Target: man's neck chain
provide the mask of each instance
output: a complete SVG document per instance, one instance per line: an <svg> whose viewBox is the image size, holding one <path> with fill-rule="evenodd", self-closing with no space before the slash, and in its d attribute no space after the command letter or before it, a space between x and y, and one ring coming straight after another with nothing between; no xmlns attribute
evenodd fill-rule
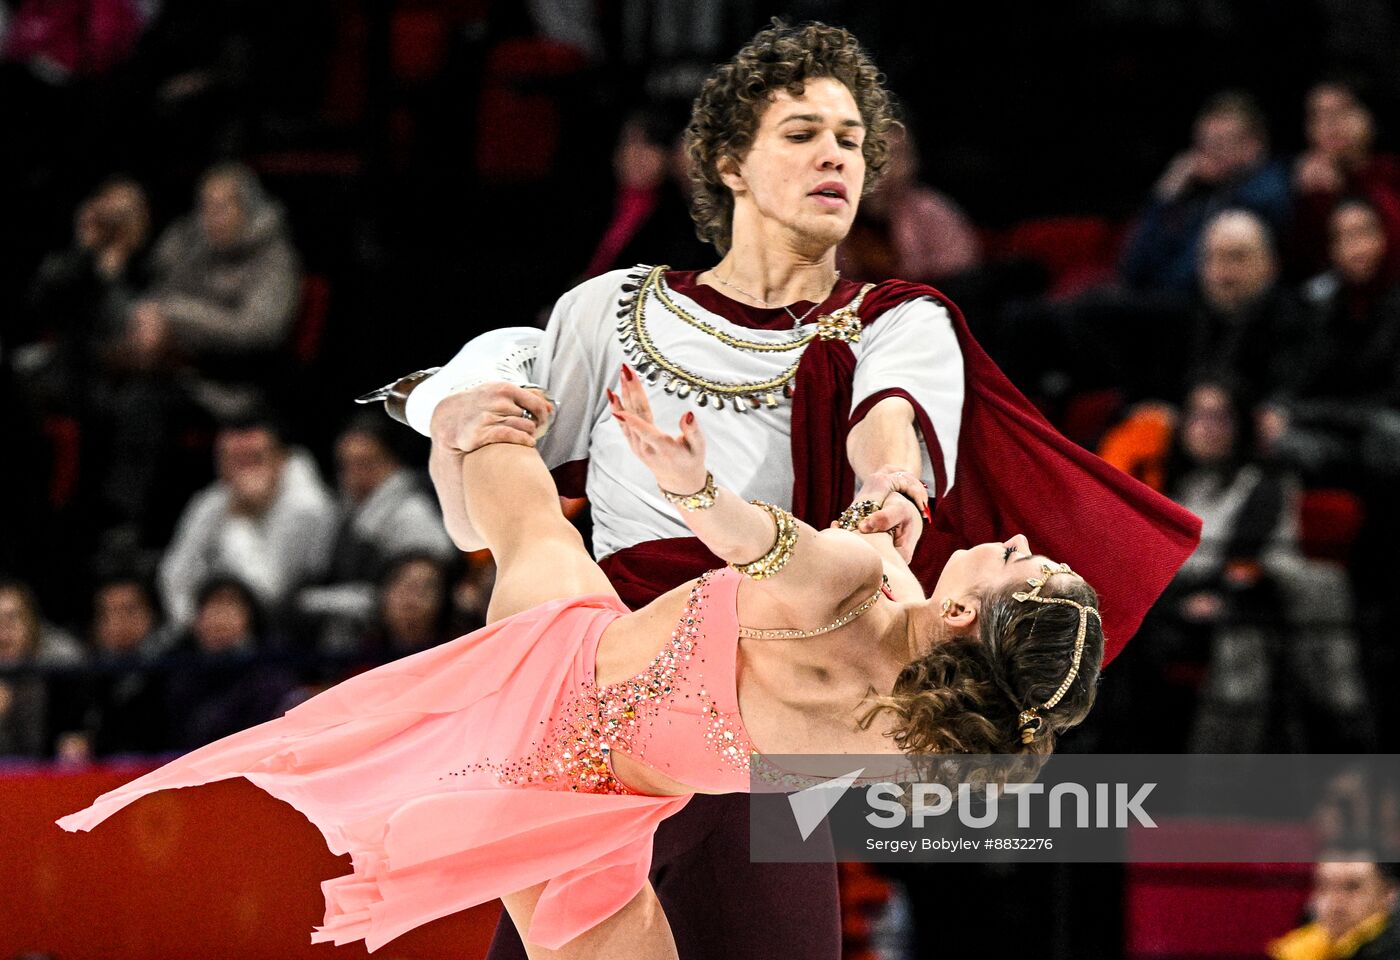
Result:
<svg viewBox="0 0 1400 960"><path fill-rule="evenodd" d="M825 297L815 303L805 312L800 317L793 312L790 306L784 306L783 308L794 322L794 327L800 327L831 294L840 279L840 270L834 272L834 277ZM710 270L712 276L722 285L738 293L766 309L772 308L769 302L748 292L719 276L716 270Z"/></svg>

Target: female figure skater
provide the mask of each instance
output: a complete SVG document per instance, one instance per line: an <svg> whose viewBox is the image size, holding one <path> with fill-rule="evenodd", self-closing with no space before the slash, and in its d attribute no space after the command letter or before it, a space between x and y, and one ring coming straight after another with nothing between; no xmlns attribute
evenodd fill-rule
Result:
<svg viewBox="0 0 1400 960"><path fill-rule="evenodd" d="M728 564L630 614L559 509L556 486L535 449L502 442L465 454L435 437L432 468L439 490L457 490L448 525L468 520L488 542L500 565L487 628L354 678L273 720L202 748L98 799L90 808L58 821L66 830L88 829L147 792L241 776L297 808L321 830L333 852L352 854L354 872L323 883L328 915L313 940L364 941L371 950L421 923L500 896L534 957L677 957L671 933L647 878L652 831L693 794L746 791L751 753L1050 752L1056 734L1081 721L1092 704L1104 642L1093 589L1066 568L1034 555L1022 536L957 552L945 566L930 600L892 601L882 587L886 568L906 574L889 537L810 528L770 503L749 503L715 483L705 467L704 438L692 415L670 436L657 427L638 377L625 368L610 406L631 448L697 536ZM872 498L852 505L845 527L879 507ZM861 493L884 497L893 484L886 478Z"/></svg>

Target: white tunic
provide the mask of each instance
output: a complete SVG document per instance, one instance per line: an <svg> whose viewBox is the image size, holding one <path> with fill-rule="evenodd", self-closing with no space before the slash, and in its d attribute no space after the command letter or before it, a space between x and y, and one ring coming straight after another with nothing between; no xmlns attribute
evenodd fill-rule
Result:
<svg viewBox="0 0 1400 960"><path fill-rule="evenodd" d="M551 469L575 461L588 460L586 491L592 507L595 555L600 558L641 542L691 535L674 508L662 498L649 471L633 454L607 407L606 389L620 390L620 366L626 359L618 329L622 286L636 270L619 270L590 279L559 298L547 327L536 375L558 403L556 420L538 448ZM953 480L964 390L964 365L947 309L928 297L892 307L850 344L856 358L852 410L868 397L893 388L906 390L927 413L937 435L949 486ZM707 465L718 483L745 496L790 508L794 478L791 451L791 399L739 413L732 408L698 407L695 391L684 399L643 380L658 426L678 433L680 416L694 409L707 444ZM678 318L653 296L645 301L645 320L657 349L672 363L701 378L729 384L762 381L778 376L801 356L801 351L757 352L731 346ZM674 304L717 330L749 342L783 343L815 328L815 318L798 331L756 329L731 322L665 285L661 285ZM935 480L923 438L923 479L933 488Z"/></svg>

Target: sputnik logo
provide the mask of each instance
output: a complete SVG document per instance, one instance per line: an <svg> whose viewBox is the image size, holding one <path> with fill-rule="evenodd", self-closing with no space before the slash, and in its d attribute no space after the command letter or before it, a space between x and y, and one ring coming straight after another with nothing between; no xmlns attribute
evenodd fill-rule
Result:
<svg viewBox="0 0 1400 960"><path fill-rule="evenodd" d="M839 801L846 791L863 772L864 767L844 775L815 785L789 795L788 799L803 841L807 840Z"/></svg>

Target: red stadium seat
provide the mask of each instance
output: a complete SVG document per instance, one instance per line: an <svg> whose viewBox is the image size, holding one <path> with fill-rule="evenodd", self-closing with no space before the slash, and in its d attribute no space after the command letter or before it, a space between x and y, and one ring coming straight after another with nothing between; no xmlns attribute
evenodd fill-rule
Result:
<svg viewBox="0 0 1400 960"><path fill-rule="evenodd" d="M1113 274L1120 234L1120 229L1106 219L1094 217L1057 217L1025 221L1010 228L1004 237L1003 248L1007 256L1028 258L1042 264L1051 274L1050 296L1058 298L1067 297L1109 279Z"/></svg>
<svg viewBox="0 0 1400 960"><path fill-rule="evenodd" d="M1299 539L1302 552L1310 558L1333 561L1345 565L1350 561L1351 553L1364 521L1364 508L1359 497L1349 491L1338 489L1315 489L1304 492L1300 506Z"/></svg>
<svg viewBox="0 0 1400 960"><path fill-rule="evenodd" d="M302 279L299 310L292 333L292 351L298 364L304 367L311 365L318 356L324 335L329 306L330 290L329 284L325 277L309 273Z"/></svg>

